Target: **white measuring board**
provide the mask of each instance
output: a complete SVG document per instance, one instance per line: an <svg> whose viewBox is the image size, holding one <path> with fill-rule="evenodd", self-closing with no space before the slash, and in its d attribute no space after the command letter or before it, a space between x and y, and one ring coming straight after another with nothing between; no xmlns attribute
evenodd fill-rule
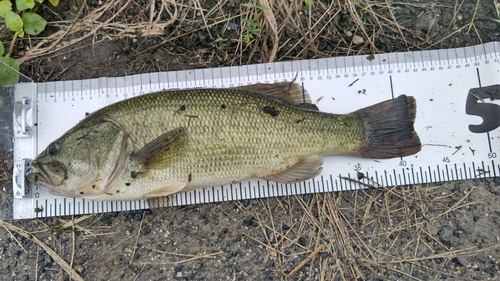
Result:
<svg viewBox="0 0 500 281"><path fill-rule="evenodd" d="M325 156L322 175L308 181L292 184L278 184L259 179L254 179L231 185L206 188L175 195L160 201L164 205L182 205L298 194L351 190L360 188L429 183L499 176L500 172L496 159L500 145L500 131L497 127L486 132L474 133L469 130L469 125L482 123L481 117L466 114L467 99L471 96L475 97L475 111L483 112L483 106L489 104L497 112L493 119L500 119L500 107L497 102L482 98L472 89L500 84L500 43L494 42L465 48L401 53L377 54L372 61L366 56L356 56L283 62L232 67L153 73L121 77L18 85L15 93L18 108L14 123L16 134L14 153L15 166L13 215L15 219L140 209L149 207L147 201L115 202L99 202L51 195L36 186L29 186L24 180L26 159L34 159L47 145L73 126L88 113L115 102L136 96L162 90L183 88L210 87L228 88L257 83L272 83L296 80L311 94L313 101L322 97L318 104L320 111L336 113L347 113L404 94L415 97L417 104L417 114L415 128L423 145L420 153L399 159L377 160L343 156ZM359 179L360 172L365 178Z"/></svg>

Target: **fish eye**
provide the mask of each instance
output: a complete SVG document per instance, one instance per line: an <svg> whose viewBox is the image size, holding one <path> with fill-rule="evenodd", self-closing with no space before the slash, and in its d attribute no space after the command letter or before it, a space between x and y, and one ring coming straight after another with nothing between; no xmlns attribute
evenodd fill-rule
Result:
<svg viewBox="0 0 500 281"><path fill-rule="evenodd" d="M53 142L55 143L51 143L48 147L48 151L49 155L54 156L58 154L60 150L60 144L57 142Z"/></svg>

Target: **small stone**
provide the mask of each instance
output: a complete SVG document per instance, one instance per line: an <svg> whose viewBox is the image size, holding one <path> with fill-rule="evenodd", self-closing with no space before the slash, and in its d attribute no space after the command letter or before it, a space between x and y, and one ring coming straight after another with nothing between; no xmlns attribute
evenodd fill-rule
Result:
<svg viewBox="0 0 500 281"><path fill-rule="evenodd" d="M10 270L7 266L7 268L0 270L0 274L5 275L10 273Z"/></svg>
<svg viewBox="0 0 500 281"><path fill-rule="evenodd" d="M342 213L347 220L352 220L354 217L353 213L350 211L342 211Z"/></svg>
<svg viewBox="0 0 500 281"><path fill-rule="evenodd" d="M452 229L448 227L445 227L441 229L438 234L441 241L448 244L451 242L453 235L453 229Z"/></svg>
<svg viewBox="0 0 500 281"><path fill-rule="evenodd" d="M456 258L456 260L461 266L466 267L468 266L468 262L466 257L460 256Z"/></svg>
<svg viewBox="0 0 500 281"><path fill-rule="evenodd" d="M361 44L365 41L364 40L361 36L355 35L354 37L353 35L352 42L352 43L356 45Z"/></svg>
<svg viewBox="0 0 500 281"><path fill-rule="evenodd" d="M460 183L456 183L458 184L455 184L454 189L457 191L461 193L464 193L466 189L467 188L463 185L465 184Z"/></svg>
<svg viewBox="0 0 500 281"><path fill-rule="evenodd" d="M479 253L474 256L474 257L482 261L482 262L486 262L487 261L487 257L482 253Z"/></svg>
<svg viewBox="0 0 500 281"><path fill-rule="evenodd" d="M249 216L243 221L243 225L248 226L250 226L255 227L259 225L258 223L253 216Z"/></svg>
<svg viewBox="0 0 500 281"><path fill-rule="evenodd" d="M305 236L301 236L299 239L299 244L305 247L306 246L308 245L308 241L306 237Z"/></svg>

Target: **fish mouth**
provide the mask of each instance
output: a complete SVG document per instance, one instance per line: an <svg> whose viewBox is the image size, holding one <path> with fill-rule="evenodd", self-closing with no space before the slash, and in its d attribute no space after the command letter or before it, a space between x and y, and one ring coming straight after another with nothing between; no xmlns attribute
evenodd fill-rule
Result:
<svg viewBox="0 0 500 281"><path fill-rule="evenodd" d="M36 183L38 183L50 186L55 186L54 182L45 170L41 164L35 161L32 162L32 166L37 171L29 173L26 176L27 180Z"/></svg>

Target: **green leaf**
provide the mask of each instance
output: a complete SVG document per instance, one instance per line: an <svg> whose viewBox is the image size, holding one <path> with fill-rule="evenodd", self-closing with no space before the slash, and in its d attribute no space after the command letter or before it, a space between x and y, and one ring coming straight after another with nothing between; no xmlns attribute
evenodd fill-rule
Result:
<svg viewBox="0 0 500 281"><path fill-rule="evenodd" d="M267 8L262 6L257 5L252 3L243 3L245 4L240 4L243 6L249 8L256 8L263 11L266 10L267 10Z"/></svg>
<svg viewBox="0 0 500 281"><path fill-rule="evenodd" d="M44 19L39 15L35 13L28 12L23 14L22 19L22 20L24 24L24 31L30 35L37 35L41 33L45 28L47 21Z"/></svg>
<svg viewBox="0 0 500 281"><path fill-rule="evenodd" d="M0 2L0 17L2 17L4 18L6 13L12 10L12 5L10 1L8 0L3 0L1 1Z"/></svg>
<svg viewBox="0 0 500 281"><path fill-rule="evenodd" d="M9 0L4 0L0 1L0 17L5 18L5 14L10 11L12 10L12 2L11 4Z"/></svg>
<svg viewBox="0 0 500 281"><path fill-rule="evenodd" d="M49 0L50 3L55 7L59 4L59 0Z"/></svg>
<svg viewBox="0 0 500 281"><path fill-rule="evenodd" d="M312 8L312 0L305 0L305 2L308 7L308 8Z"/></svg>
<svg viewBox="0 0 500 281"><path fill-rule="evenodd" d="M4 56L3 55L5 51L3 43L0 42L0 56Z"/></svg>
<svg viewBox="0 0 500 281"><path fill-rule="evenodd" d="M222 38L218 37L214 42L216 43L221 42L225 42L229 39L225 38Z"/></svg>
<svg viewBox="0 0 500 281"><path fill-rule="evenodd" d="M241 5L248 8L252 8L256 6L255 4L251 3L245 3Z"/></svg>
<svg viewBox="0 0 500 281"><path fill-rule="evenodd" d="M20 64L19 60L14 59L5 57L0 57L0 86L7 87L11 86L18 82L19 78L19 68Z"/></svg>
<svg viewBox="0 0 500 281"><path fill-rule="evenodd" d="M17 10L24 11L22 10L31 9L33 8L35 4L34 0L16 0L16 6Z"/></svg>
<svg viewBox="0 0 500 281"><path fill-rule="evenodd" d="M5 15L5 20L7 27L13 31L17 32L17 31L22 29L23 25L23 22L20 16L16 13L12 11L8 11Z"/></svg>

